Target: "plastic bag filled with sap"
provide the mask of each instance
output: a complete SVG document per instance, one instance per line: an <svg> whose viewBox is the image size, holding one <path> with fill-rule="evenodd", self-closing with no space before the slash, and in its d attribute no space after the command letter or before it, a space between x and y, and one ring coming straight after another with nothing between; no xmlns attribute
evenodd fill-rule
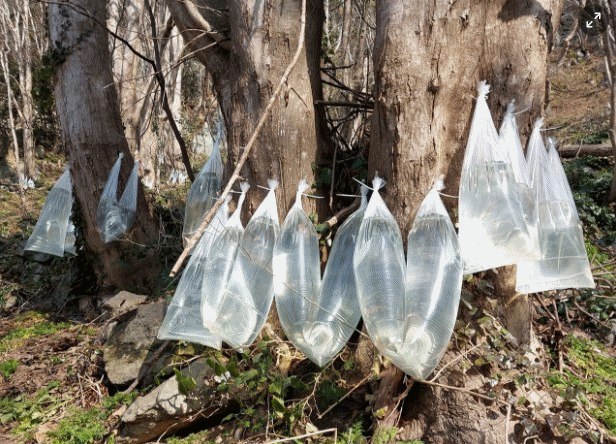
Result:
<svg viewBox="0 0 616 444"><path fill-rule="evenodd" d="M353 258L353 266L358 298L361 311L368 334L380 352L387 356L396 356L401 352L403 327L406 321L405 276L406 268L402 238L398 225L381 197L379 190L384 184L383 178L375 177L373 181L373 192L363 217L357 238Z"/></svg>
<svg viewBox="0 0 616 444"><path fill-rule="evenodd" d="M518 263L524 260L533 260L540 257L525 220L520 197L517 190L511 163L504 150L497 146L501 143L485 99L490 87L481 81L478 89L479 93L473 117L460 178L459 205L459 240L466 273L472 273L492 268Z"/></svg>
<svg viewBox="0 0 616 444"><path fill-rule="evenodd" d="M227 221L221 233L214 241L205 265L203 276L203 282L201 290L201 314L204 327L211 331L215 331L216 323L221 301L235 262L240 241L244 230L240 218L241 210L247 192L250 186L247 182L240 183L241 194L238 200L237 207L233 214Z"/></svg>
<svg viewBox="0 0 616 444"><path fill-rule="evenodd" d="M539 251L537 232L537 218L535 196L532 190L528 168L519 136L517 124L514 111L514 102L512 101L508 106L499 131L499 137L501 142L500 147L509 158L515 180L516 190L521 202L523 214L533 242L533 250Z"/></svg>
<svg viewBox="0 0 616 444"><path fill-rule="evenodd" d="M549 144L547 153L540 132L543 119L538 119L530 139L527 155L531 181L536 200L538 219L538 235L541 260L518 263L516 285L516 291L523 293L531 293L556 289L573 288L594 288L595 284L592 275L585 247L582 227L568 182L553 140Z"/></svg>
<svg viewBox="0 0 616 444"><path fill-rule="evenodd" d="M280 229L279 224L275 192L278 182L274 180L268 180L269 192L249 221L242 234L236 259L220 305L216 321L213 325L213 329L226 343L235 348L240 348L250 345L260 332L267 318L274 296L272 263L274 246Z"/></svg>
<svg viewBox="0 0 616 444"><path fill-rule="evenodd" d="M320 262L317 233L314 225L303 210L301 201L302 193L310 186L303 179L298 185L295 202L285 219L282 226L273 251L274 290L277 312L283 328L290 341L301 351L308 355L310 351L305 345L304 337L308 334L311 326L306 323L307 317L317 303L320 293Z"/></svg>
<svg viewBox="0 0 616 444"><path fill-rule="evenodd" d="M97 224L103 240L106 244L117 239L123 234L129 231L134 223L136 215L137 198L138 188L138 162L135 161L128 180L119 200L117 199L119 176L124 153L119 153L118 158L112 168L105 186L100 198L97 214Z"/></svg>
<svg viewBox="0 0 616 444"><path fill-rule="evenodd" d="M400 351L392 359L397 366L416 380L426 379L435 368L446 350L455 324L461 291L463 274L463 266L456 232L438 193L444 186L440 178L423 200L408 236L405 296L405 320Z"/></svg>
<svg viewBox="0 0 616 444"><path fill-rule="evenodd" d="M361 185L361 203L359 209L349 216L337 230L327 262L321 284L320 294L316 304L308 306L309 311L305 319L302 349L309 359L321 367L333 359L347 342L355 330L361 316L352 264L356 241L364 213L367 207L367 186Z"/></svg>
<svg viewBox="0 0 616 444"><path fill-rule="evenodd" d="M62 257L64 255L67 230L73 202L71 179L68 167L66 167L62 175L49 192L42 209L41 214L31 235L27 241L24 250L41 252Z"/></svg>
<svg viewBox="0 0 616 444"><path fill-rule="evenodd" d="M223 122L222 118L220 118L217 129L217 133L212 152L208 160L202 168L189 190L186 202L184 221L182 236L184 246L195 233L209 209L212 207L216 200L222 184L223 166L220 151L221 141L224 133Z"/></svg>
<svg viewBox="0 0 616 444"><path fill-rule="evenodd" d="M203 279L206 262L213 242L222 231L228 219L229 202L232 195L228 195L224 202L219 208L212 221L208 226L197 244L182 274L161 326L158 332L158 339L165 340L182 340L201 344L218 349L221 347L221 339L204 327L201 314L201 303Z"/></svg>

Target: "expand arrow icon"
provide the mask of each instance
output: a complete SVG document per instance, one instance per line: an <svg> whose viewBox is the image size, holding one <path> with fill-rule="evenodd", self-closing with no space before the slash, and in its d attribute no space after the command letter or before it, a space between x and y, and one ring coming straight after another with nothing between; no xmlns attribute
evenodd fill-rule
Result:
<svg viewBox="0 0 616 444"><path fill-rule="evenodd" d="M593 21L586 21L586 28L591 29L589 28L593 28Z"/></svg>
<svg viewBox="0 0 616 444"><path fill-rule="evenodd" d="M594 16L595 20L601 20L601 13L599 12L595 12Z"/></svg>

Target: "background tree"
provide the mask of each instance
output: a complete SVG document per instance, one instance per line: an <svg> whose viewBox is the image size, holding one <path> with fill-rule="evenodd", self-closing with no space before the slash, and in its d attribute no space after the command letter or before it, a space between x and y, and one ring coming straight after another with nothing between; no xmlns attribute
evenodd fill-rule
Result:
<svg viewBox="0 0 616 444"><path fill-rule="evenodd" d="M120 188L126 183L133 161L123 129L117 93L113 82L107 32L104 26L106 14L106 0L89 1L81 0L69 4L55 3L49 5L48 14L52 56L56 63L54 83L57 112L62 130L62 139L69 162L76 200L80 207L85 226L84 239L102 287L130 287L153 288L156 282L159 264L155 257L155 249L143 249L158 240L158 223L140 185L138 197L136 221L128 240L117 241L107 244L103 243L96 226L96 217L99 199L107 179L108 174L119 152L124 152L124 160L121 172Z"/></svg>

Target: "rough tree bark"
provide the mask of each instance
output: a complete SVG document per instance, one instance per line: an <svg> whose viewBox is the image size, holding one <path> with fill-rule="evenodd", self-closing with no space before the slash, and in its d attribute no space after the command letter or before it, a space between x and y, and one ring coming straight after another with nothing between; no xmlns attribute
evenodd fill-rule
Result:
<svg viewBox="0 0 616 444"><path fill-rule="evenodd" d="M532 124L541 112L546 92L547 63L555 27L558 23L563 0L514 1L504 0L487 2L465 1L383 0L377 3L377 31L374 53L375 77L377 81L369 167L371 174L377 171L388 181L386 201L399 224L405 239L421 201L439 175L445 174L446 194L457 195L459 175L479 81L485 79L492 87L488 100L497 127L509 101L515 99L518 110L528 110L517 116L523 141L529 135ZM513 267L499 269L499 295L505 324L522 343L528 343L531 331L529 302L525 296L516 297L511 278L514 274ZM456 421L462 421L465 415L451 415L428 428L426 421L418 437L433 443L456 442L504 442L504 438L478 440L477 426L468 422L468 433L449 438L447 427L454 427ZM445 404L444 412L439 410L439 401L436 397L430 404L434 414L448 415L454 407ZM451 211L458 205L455 199L444 199Z"/></svg>
<svg viewBox="0 0 616 444"><path fill-rule="evenodd" d="M229 145L229 157L228 168L234 166L264 110L273 91L289 62L297 45L301 1L268 2L239 0L224 2L217 0L186 1L167 0L170 11L188 46L211 74L226 125ZM318 157L320 126L320 119L313 106L314 99L321 97L319 70L320 45L323 9L320 0L308 0L305 50L291 74L287 85L260 134L255 151L244 168L243 175L252 184L265 185L268 178L278 178L280 185L277 194L281 219L285 214L294 197L296 188L300 178L313 178L312 164ZM248 215L254 211L263 197L263 191L253 186L244 204ZM314 203L305 202L305 209L309 212L315 208Z"/></svg>
<svg viewBox="0 0 616 444"><path fill-rule="evenodd" d="M144 249L143 245L153 243L158 239L158 224L140 186L138 197L136 222L129 235L129 241L117 241L107 244L103 243L96 226L96 217L99 199L107 179L108 174L119 152L124 152L124 162L121 172L120 186L121 190L128 178L133 162L123 130L117 93L113 82L107 32L101 25L105 23L106 0L77 0L69 4L53 3L49 5L49 19L50 39L60 63L55 71L54 84L57 110L61 128L63 142L69 161L75 196L82 213L85 242L99 279L99 287L128 287L151 288L155 284L159 261L154 259L155 249L151 248Z"/></svg>

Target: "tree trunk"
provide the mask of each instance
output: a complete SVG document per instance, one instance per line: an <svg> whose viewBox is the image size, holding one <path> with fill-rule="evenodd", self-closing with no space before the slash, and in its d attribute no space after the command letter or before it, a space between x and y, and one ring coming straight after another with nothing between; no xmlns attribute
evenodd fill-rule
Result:
<svg viewBox="0 0 616 444"><path fill-rule="evenodd" d="M168 0L169 9L188 46L210 72L226 124L229 147L227 171L234 167L292 56L297 46L300 15L300 1L284 1L267 2L238 0L226 2L206 0L199 3ZM301 178L313 178L312 165L318 157L320 122L313 105L315 99L321 96L319 69L322 17L323 12L320 0L308 0L305 48L299 61L293 70L283 93L276 103L260 135L254 152L243 170L243 176L253 184L265 185L268 178L277 178L280 183L277 193L280 217L284 217L294 198L297 185ZM265 194L253 185L244 205L248 214L254 212ZM304 202L307 212L313 211L316 204Z"/></svg>
<svg viewBox="0 0 616 444"><path fill-rule="evenodd" d="M563 0L546 0L527 2L504 0L488 2L444 2L384 0L377 3L377 32L374 51L375 76L377 80L369 168L372 174L377 172L387 180L386 201L399 224L405 240L419 205L437 177L445 174L446 194L457 195L460 172L479 81L485 79L492 86L488 101L497 127L508 103L514 98L518 109L529 109L517 116L523 141L529 135L532 124L541 112L546 92L547 60L552 44L553 30L559 19ZM507 277L514 273L513 266L499 271L504 284L498 297L516 314L510 318L508 310L504 314L506 327L520 324L520 316L525 322L517 326L519 338L526 341L530 333L530 306L525 296L515 298L515 290ZM451 211L457 206L457 199L446 198L445 203ZM430 431L425 431L435 438L428 442L445 442Z"/></svg>
<svg viewBox="0 0 616 444"><path fill-rule="evenodd" d="M106 30L99 24L105 23L106 4L104 0L78 0L69 7L64 4L49 4L49 17L50 39L55 46L56 53L64 59L55 72L54 84L57 110L64 144L69 161L75 196L82 213L85 242L92 259L101 287L128 287L151 288L155 283L155 278L160 267L153 248L143 246L158 240L158 225L151 208L145 199L142 188L139 187L136 222L129 235L130 241L122 240L104 244L96 227L96 217L99 199L107 179L108 174L119 153L123 151L125 160L122 167L120 185L121 190L128 178L133 162L123 130L118 99L111 72L111 61Z"/></svg>

